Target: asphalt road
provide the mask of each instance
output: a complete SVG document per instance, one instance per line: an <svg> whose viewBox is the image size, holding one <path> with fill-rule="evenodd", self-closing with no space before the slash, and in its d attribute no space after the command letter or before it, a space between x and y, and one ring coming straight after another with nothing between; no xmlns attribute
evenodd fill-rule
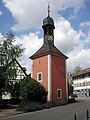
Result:
<svg viewBox="0 0 90 120"><path fill-rule="evenodd" d="M39 111L35 112L32 112L21 114L11 116L0 118L0 120L74 120L74 114L78 115L77 116L77 119L80 120L87 120L86 115L87 108L89 111L89 117L90 115L90 98L87 99L82 100L78 100L78 102L70 104L69 104L62 106L52 108Z"/></svg>

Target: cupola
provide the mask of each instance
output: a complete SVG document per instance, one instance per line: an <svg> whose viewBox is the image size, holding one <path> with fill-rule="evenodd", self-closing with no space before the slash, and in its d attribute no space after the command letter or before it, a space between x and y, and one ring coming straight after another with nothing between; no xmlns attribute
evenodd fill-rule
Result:
<svg viewBox="0 0 90 120"><path fill-rule="evenodd" d="M50 17L50 6L48 4L48 15L43 21L43 26L42 27L44 31L44 36L47 35L53 35L53 31L55 28L54 24L54 20Z"/></svg>

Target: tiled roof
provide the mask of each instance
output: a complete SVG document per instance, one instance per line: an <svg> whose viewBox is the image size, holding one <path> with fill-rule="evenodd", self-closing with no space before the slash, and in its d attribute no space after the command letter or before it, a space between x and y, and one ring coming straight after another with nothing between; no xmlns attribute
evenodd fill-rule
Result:
<svg viewBox="0 0 90 120"><path fill-rule="evenodd" d="M28 58L35 59L46 55L51 54L61 57L65 58L65 59L69 58L66 56L61 52L54 46L48 44L44 44L37 52L30 57Z"/></svg>
<svg viewBox="0 0 90 120"><path fill-rule="evenodd" d="M73 77L76 76L82 75L83 74L90 73L90 66L89 68L82 70L77 74L73 75Z"/></svg>

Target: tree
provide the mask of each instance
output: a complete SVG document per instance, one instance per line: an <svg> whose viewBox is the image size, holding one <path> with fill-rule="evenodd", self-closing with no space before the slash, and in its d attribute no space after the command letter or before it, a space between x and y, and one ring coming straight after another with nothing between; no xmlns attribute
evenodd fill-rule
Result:
<svg viewBox="0 0 90 120"><path fill-rule="evenodd" d="M13 85L13 81L10 81L6 86L6 90L4 90L10 93L11 93L11 98L15 99L19 99L20 95L20 83L16 81Z"/></svg>
<svg viewBox="0 0 90 120"><path fill-rule="evenodd" d="M2 103L2 89L5 85L5 75L2 71L2 69L0 69L0 99Z"/></svg>
<svg viewBox="0 0 90 120"><path fill-rule="evenodd" d="M78 74L81 70L81 68L79 64L78 67L77 65L73 71L73 75Z"/></svg>
<svg viewBox="0 0 90 120"><path fill-rule="evenodd" d="M2 88L4 88L4 86L9 85L9 78L11 77L11 78L13 77L7 74L7 71L9 71L9 69L6 71L5 67L15 58L17 58L21 56L24 50L25 49L21 48L22 46L22 44L16 45L14 44L15 40L15 34L11 33L7 33L9 34L3 35L3 38L1 39L0 46L0 90L1 92L0 93L2 93ZM12 72L15 72L15 69L14 71L10 71L11 75L12 75Z"/></svg>
<svg viewBox="0 0 90 120"><path fill-rule="evenodd" d="M20 86L20 94L23 102L32 102L30 101L35 102L43 102L41 103L46 102L47 92L44 87L40 84L38 84L40 83L30 77L27 77L21 81Z"/></svg>
<svg viewBox="0 0 90 120"><path fill-rule="evenodd" d="M2 41L0 45L0 65L2 66L6 65L15 58L17 58L21 56L23 52L24 49L20 47L22 47L22 44L16 45L14 45L15 39L15 35L12 33L7 33L9 34L3 35Z"/></svg>
<svg viewBox="0 0 90 120"><path fill-rule="evenodd" d="M68 96L73 96L73 88L72 84L69 84L68 82Z"/></svg>

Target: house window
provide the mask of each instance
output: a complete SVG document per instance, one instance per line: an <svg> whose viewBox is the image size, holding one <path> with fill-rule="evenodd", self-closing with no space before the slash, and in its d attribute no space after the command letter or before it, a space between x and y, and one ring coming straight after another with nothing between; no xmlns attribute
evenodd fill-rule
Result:
<svg viewBox="0 0 90 120"><path fill-rule="evenodd" d="M62 89L57 89L57 97L58 99L62 98Z"/></svg>
<svg viewBox="0 0 90 120"><path fill-rule="evenodd" d="M37 79L40 83L42 80L42 72L38 73L37 74Z"/></svg>

